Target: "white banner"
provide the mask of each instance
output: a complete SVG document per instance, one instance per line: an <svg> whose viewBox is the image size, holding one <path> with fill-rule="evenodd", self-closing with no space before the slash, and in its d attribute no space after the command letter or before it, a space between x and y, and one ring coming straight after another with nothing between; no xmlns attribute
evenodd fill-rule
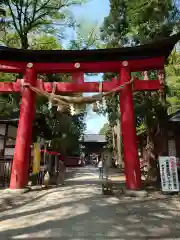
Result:
<svg viewBox="0 0 180 240"><path fill-rule="evenodd" d="M167 156L167 157L162 156L160 157L159 158L159 163L160 169L161 181L162 191L167 192L178 192L179 190L179 183L177 169L177 164L176 157L171 157Z"/></svg>

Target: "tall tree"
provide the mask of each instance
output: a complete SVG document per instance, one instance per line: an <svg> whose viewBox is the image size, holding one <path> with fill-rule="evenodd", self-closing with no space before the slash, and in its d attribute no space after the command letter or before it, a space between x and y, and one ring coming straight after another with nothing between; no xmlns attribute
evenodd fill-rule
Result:
<svg viewBox="0 0 180 240"><path fill-rule="evenodd" d="M153 0L133 0L128 2L127 12L129 20L130 28L132 32L132 37L139 43L143 43L149 41L155 40L163 37L167 37L176 29L173 29L177 26L177 22L179 19L179 11L175 1L171 0L157 0L159 1Z"/></svg>
<svg viewBox="0 0 180 240"><path fill-rule="evenodd" d="M101 32L101 39L106 42L106 47L122 47L128 44L130 44L129 41L128 35L129 31L129 26L127 12L127 1L125 0L110 0L110 11L109 16L107 16L104 20L103 27L102 25ZM116 130L117 128L117 124L119 117L120 119L119 104L119 94L113 94L113 96L107 97L106 100L106 108L102 110L101 108L101 112L107 113L109 124L110 125L106 135L107 135L108 145L113 151L114 152L114 156L117 160L117 162L122 163L122 159L120 154L115 154L119 152L116 150L120 150L121 152L121 142L118 143L118 149L114 148L115 144L113 144L114 142L114 136L116 135L114 131L116 125ZM103 79L104 77L104 81L108 81L112 79L114 77L119 77L119 75L115 73L105 73Z"/></svg>
<svg viewBox="0 0 180 240"><path fill-rule="evenodd" d="M174 50L171 55L169 59L169 63L167 67L166 65L166 81L168 85L167 100L169 103L168 113L171 114L175 112L180 109L180 53L175 50Z"/></svg>
<svg viewBox="0 0 180 240"><path fill-rule="evenodd" d="M135 0L130 1L116 0L110 0L110 13L108 17L104 19L104 22L102 32L103 33L102 38L107 41L107 47L121 47L146 43L146 42L156 40L156 39L168 36L175 31L178 26L179 12L176 2L169 0L163 1L149 0L151 1ZM162 105L159 101L159 93L144 93L136 93L134 98L135 102L135 111L138 129L142 130L142 125L145 130L151 130L154 134L157 122L161 122L166 116L166 112L167 106ZM118 106L117 104L119 100L117 94L112 98L107 99L107 107L105 111L108 115L110 123L114 125L115 119L119 118L118 111ZM106 80L116 75L111 73L103 75ZM149 79L154 78L154 72L147 73ZM142 79L144 74L138 72L138 74Z"/></svg>
<svg viewBox="0 0 180 240"><path fill-rule="evenodd" d="M133 37L136 44L142 44L150 41L154 41L160 38L166 37L173 33L176 29L178 27L177 22L179 18L179 11L175 2L171 0L161 1L149 0L151 1L140 1L134 0L129 2L127 10L128 10L129 21L131 25L131 36ZM135 108L136 116L138 116L138 122L144 125L147 130L148 137L147 140L155 143L155 136L158 132L162 134L164 141L166 138L164 135L167 128L167 112L168 104L164 102L159 102L159 93L149 93L135 93ZM164 143L156 149L153 149L160 154L166 154L167 148L166 144L163 140L158 142ZM152 71L145 74L150 79L154 77L154 72ZM158 144L154 144L157 146Z"/></svg>
<svg viewBox="0 0 180 240"><path fill-rule="evenodd" d="M82 18L78 20L76 25L74 28L73 36L69 43L69 47L67 48L74 50L79 50L95 48L100 44L99 29L99 25L95 22L91 22L83 18Z"/></svg>
<svg viewBox="0 0 180 240"><path fill-rule="evenodd" d="M61 11L68 6L80 3L83 1L73 0L56 1L50 0L45 1L35 0L22 0L20 1L5 1L3 6L12 21L6 27L7 34L2 39L6 46L27 49L27 48L34 49L50 50L63 49L56 39L52 34L56 33L57 29L53 24L55 20L63 25L68 23L64 20L69 19L69 15ZM37 136L43 136L46 140L52 139L53 147L58 150L62 150L62 148L68 147L66 151L76 151L79 137L81 136L84 130L84 115L82 114L72 118L68 113L65 114L57 113L56 108L48 109L48 100L42 97L37 97L36 110L36 118L34 124L34 141ZM19 113L19 96L14 96L14 94L4 96L0 96L2 101L0 112L1 115L14 116L18 117ZM45 81L69 81L69 75L52 74L50 75L42 76ZM9 81L16 80L17 76L10 74L0 74L3 78L0 80Z"/></svg>
<svg viewBox="0 0 180 240"><path fill-rule="evenodd" d="M107 123L105 123L101 129L100 128L99 134L104 135L105 135L108 130L109 124Z"/></svg>
<svg viewBox="0 0 180 240"><path fill-rule="evenodd" d="M79 151L79 144L78 140L83 133L85 129L84 118L85 113L74 116L71 116L68 112L66 113L57 112L57 107L48 108L48 99L37 95L36 102L36 112L35 119L33 127L33 139L35 142L39 135L47 140L52 140L52 145L53 149L63 152L67 152L70 153ZM19 117L19 105L20 95L10 94L5 94L0 96L0 115L10 117ZM30 40L31 45L33 49L60 49L61 46L54 37L46 35L42 35ZM68 80L65 75L53 75L43 76L45 81L55 81L59 82ZM12 74L0 73L1 81L12 81ZM14 76L14 80L16 80L16 76Z"/></svg>
<svg viewBox="0 0 180 240"><path fill-rule="evenodd" d="M74 23L72 16L68 15L66 11L63 11L68 7L73 5L82 4L84 0L1 0L3 9L7 12L7 15L10 19L9 28L11 28L11 31L15 31L18 35L20 39L21 44L21 48L26 49L29 47L29 40L30 34L38 34L42 32L50 33L55 32L55 24L58 24L60 26L72 26Z"/></svg>
<svg viewBox="0 0 180 240"><path fill-rule="evenodd" d="M129 39L128 40L129 26L127 12L127 1L125 0L110 0L110 11L109 16L107 16L104 20L103 25L101 29L101 36L102 40L106 42L106 46L109 47L122 47L128 43ZM118 101L119 103L119 98L118 94L114 94L113 96L106 98L106 106L107 104L106 111L107 111L109 120L111 125L115 125L116 121L119 116L118 107L119 109ZM106 81L110 80L114 77L118 77L118 75L114 73L106 73L108 74L104 74L104 80Z"/></svg>
<svg viewBox="0 0 180 240"><path fill-rule="evenodd" d="M127 12L127 1L125 0L110 0L110 12L108 16L104 18L103 27L102 25L101 34L102 40L106 42L108 47L110 46L111 47L123 46L128 43L129 39L128 40L127 34L129 31L129 26Z"/></svg>

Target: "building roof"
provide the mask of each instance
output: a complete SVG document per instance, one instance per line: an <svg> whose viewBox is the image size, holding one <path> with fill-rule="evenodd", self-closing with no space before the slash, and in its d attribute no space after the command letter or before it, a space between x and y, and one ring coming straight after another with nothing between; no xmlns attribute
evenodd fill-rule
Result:
<svg viewBox="0 0 180 240"><path fill-rule="evenodd" d="M0 46L0 59L12 61L27 62L98 62L119 61L139 59L144 59L161 56L165 56L167 58L174 47L174 46L180 39L180 31L179 33L150 43L139 46L134 47L116 48L105 49L85 50L27 50L21 49L11 48Z"/></svg>
<svg viewBox="0 0 180 240"><path fill-rule="evenodd" d="M85 134L82 140L81 141L85 143L89 142L93 142L106 143L106 139L105 135L95 134Z"/></svg>
<svg viewBox="0 0 180 240"><path fill-rule="evenodd" d="M180 122L180 110L170 115L169 116L169 121L172 122Z"/></svg>
<svg viewBox="0 0 180 240"><path fill-rule="evenodd" d="M8 123L9 124L13 124L13 125L18 123L19 119L20 118L12 118L5 116L0 116L0 124L4 124Z"/></svg>

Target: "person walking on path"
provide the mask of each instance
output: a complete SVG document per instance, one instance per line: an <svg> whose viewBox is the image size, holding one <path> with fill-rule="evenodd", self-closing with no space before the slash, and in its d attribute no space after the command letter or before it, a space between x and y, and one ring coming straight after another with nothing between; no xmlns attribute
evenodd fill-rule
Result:
<svg viewBox="0 0 180 240"><path fill-rule="evenodd" d="M101 158L98 163L99 179L102 179L103 177L103 163Z"/></svg>
<svg viewBox="0 0 180 240"><path fill-rule="evenodd" d="M60 185L64 185L65 174L66 170L64 159L64 158L61 154L59 157L59 171L57 181L57 185L62 184Z"/></svg>

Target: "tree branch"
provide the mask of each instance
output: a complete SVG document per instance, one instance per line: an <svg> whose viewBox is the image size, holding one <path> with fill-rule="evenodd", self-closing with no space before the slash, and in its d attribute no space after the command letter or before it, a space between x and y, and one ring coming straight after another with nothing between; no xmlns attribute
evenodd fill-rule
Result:
<svg viewBox="0 0 180 240"><path fill-rule="evenodd" d="M30 3L29 0L26 0L25 9L23 14L24 16L23 24L23 28L27 27L26 26L27 23L28 25L27 15L29 6L31 5L31 1Z"/></svg>
<svg viewBox="0 0 180 240"><path fill-rule="evenodd" d="M15 6L17 13L17 17L19 25L19 29L21 33L23 32L22 23L22 14L23 4L23 0L20 0L18 3L16 2L11 3ZM19 6L20 4L20 8Z"/></svg>
<svg viewBox="0 0 180 240"><path fill-rule="evenodd" d="M33 12L31 21L29 23L29 27L27 29L27 34L28 32L32 27L33 23L33 22L37 21L35 20L36 10L38 0L35 0L33 7ZM27 27L28 25L28 20L27 22ZM27 19L27 18L26 17L26 19Z"/></svg>
<svg viewBox="0 0 180 240"><path fill-rule="evenodd" d="M9 0L7 0L6 4L8 5L11 15L13 20L14 26L16 30L19 35L20 36L21 36L21 32L20 32L16 23L15 15L14 14Z"/></svg>
<svg viewBox="0 0 180 240"><path fill-rule="evenodd" d="M47 0L40 8L36 10L35 14L36 14L45 8L51 0Z"/></svg>
<svg viewBox="0 0 180 240"><path fill-rule="evenodd" d="M36 9L38 0L36 0L33 6L33 10L32 21L33 22L35 18L36 13Z"/></svg>
<svg viewBox="0 0 180 240"><path fill-rule="evenodd" d="M30 26L27 26L26 32L27 32L31 29L41 24L41 22L37 22L38 19L42 19L43 21L43 17L47 16L47 12L44 13L35 18L34 21L33 21L28 25Z"/></svg>

